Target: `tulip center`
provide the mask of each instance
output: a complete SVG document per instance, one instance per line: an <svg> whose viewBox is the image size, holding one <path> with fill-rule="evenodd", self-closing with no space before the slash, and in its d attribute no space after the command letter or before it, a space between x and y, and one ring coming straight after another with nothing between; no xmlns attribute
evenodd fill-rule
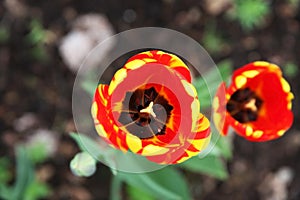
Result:
<svg viewBox="0 0 300 200"><path fill-rule="evenodd" d="M156 117L156 115L153 110L153 101L151 101L148 107L144 108L145 109L140 110L140 114L145 114L149 116L149 115L153 115L151 116Z"/></svg>
<svg viewBox="0 0 300 200"><path fill-rule="evenodd" d="M230 115L235 119L241 123L245 123L257 120L258 116L258 113L263 103L263 101L249 88L242 88L244 89L239 89L235 92L233 93L226 106L226 108Z"/></svg>
<svg viewBox="0 0 300 200"><path fill-rule="evenodd" d="M127 92L124 100L122 103L123 108L120 116L118 120L130 133L142 139L150 138L156 135L161 135L165 134L166 125L170 117L173 106L170 105L167 99L156 91L154 87L148 88L150 89L140 88L132 92Z"/></svg>

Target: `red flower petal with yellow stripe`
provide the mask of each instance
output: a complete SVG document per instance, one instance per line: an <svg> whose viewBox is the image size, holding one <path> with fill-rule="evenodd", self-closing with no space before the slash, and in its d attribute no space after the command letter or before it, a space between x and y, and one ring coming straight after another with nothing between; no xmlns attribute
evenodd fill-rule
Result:
<svg viewBox="0 0 300 200"><path fill-rule="evenodd" d="M96 90L92 107L92 114L98 134L114 147L125 152L129 151L146 157L147 159L160 164L173 164L182 162L193 156L198 154L209 143L210 137L209 120L199 112L200 105L195 88L191 83L191 77L189 69L177 56L160 51L147 51L131 57L121 69L117 71L109 85L100 84Z"/></svg>
<svg viewBox="0 0 300 200"><path fill-rule="evenodd" d="M286 80L282 77L282 73L279 67L270 63L261 61L257 61L246 65L234 72L230 86L227 89L225 83L220 84L213 102L214 114L214 123L221 134L226 135L228 131L229 126L233 127L236 132L240 135L251 141L263 142L275 139L281 136L291 127L293 120L293 114L291 110L293 95L290 91L290 87Z"/></svg>

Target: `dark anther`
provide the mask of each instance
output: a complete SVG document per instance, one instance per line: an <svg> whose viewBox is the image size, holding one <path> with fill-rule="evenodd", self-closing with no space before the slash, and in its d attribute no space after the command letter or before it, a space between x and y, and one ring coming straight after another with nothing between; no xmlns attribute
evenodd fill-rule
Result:
<svg viewBox="0 0 300 200"><path fill-rule="evenodd" d="M233 93L233 94L228 102L226 106L227 111L229 112L232 117L241 123L246 123L248 122L257 120L258 116L258 113L263 103L263 101L252 91L248 88L242 88L244 89L240 89Z"/></svg>

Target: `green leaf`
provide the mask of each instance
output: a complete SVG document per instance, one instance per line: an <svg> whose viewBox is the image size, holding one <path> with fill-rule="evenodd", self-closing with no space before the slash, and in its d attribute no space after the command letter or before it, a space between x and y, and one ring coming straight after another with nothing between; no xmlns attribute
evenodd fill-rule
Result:
<svg viewBox="0 0 300 200"><path fill-rule="evenodd" d="M71 132L73 133L70 133L71 138L73 138L76 142L81 150L84 151L91 153L97 159L101 158L104 159L109 159L111 156L116 154L116 151L119 152L118 150L111 148L102 147L99 142L98 144L95 140L90 137L83 134L77 133Z"/></svg>
<svg viewBox="0 0 300 200"><path fill-rule="evenodd" d="M18 146L16 149L16 153L17 161L16 159L17 164L17 168L16 177L17 179L14 185L13 194L12 192L11 199L15 200L16 199L23 199L23 195L25 191L27 186L31 184L31 183L34 179L34 169L25 149L23 146Z"/></svg>
<svg viewBox="0 0 300 200"><path fill-rule="evenodd" d="M140 200L142 196L142 199L144 200L156 200L156 198L151 194L145 192L139 188L135 187L131 185L127 185L126 190L128 194L129 198L129 200Z"/></svg>
<svg viewBox="0 0 300 200"><path fill-rule="evenodd" d="M216 149L220 152L220 155L224 157L226 159L231 159L232 157L232 145L229 137L220 137L217 142L215 148Z"/></svg>
<svg viewBox="0 0 300 200"><path fill-rule="evenodd" d="M232 64L230 60L224 60L218 64L219 67L213 69L205 74L202 75L202 77L197 78L193 81L193 85L194 85L197 91L199 100L201 104L201 108L206 108L211 107L212 99L215 93L221 82L225 81L226 82L228 80L232 73Z"/></svg>
<svg viewBox="0 0 300 200"><path fill-rule="evenodd" d="M139 174L132 174L121 172L117 175L128 184L141 190L149 194L153 195L159 199L178 199L178 200L182 199L187 200L192 199L189 192L187 183L183 176L177 171L173 168L169 166L164 168L164 169L149 173Z"/></svg>
<svg viewBox="0 0 300 200"><path fill-rule="evenodd" d="M0 199L9 200L11 199L11 194L13 193L13 189L7 186L2 183L0 183Z"/></svg>
<svg viewBox="0 0 300 200"><path fill-rule="evenodd" d="M202 159L201 159L197 157L194 157L190 159L185 162L178 165L179 166L190 171L194 171L193 172L205 174L216 178L222 180L226 179L228 176L227 170L226 169L221 159L215 156L209 155Z"/></svg>
<svg viewBox="0 0 300 200"><path fill-rule="evenodd" d="M104 151L103 150L100 145L89 137L83 134L80 134L72 132L70 135L76 142L81 150L84 151L88 152L92 152L96 154L95 157L100 158L104 156L106 156L104 155L110 152Z"/></svg>

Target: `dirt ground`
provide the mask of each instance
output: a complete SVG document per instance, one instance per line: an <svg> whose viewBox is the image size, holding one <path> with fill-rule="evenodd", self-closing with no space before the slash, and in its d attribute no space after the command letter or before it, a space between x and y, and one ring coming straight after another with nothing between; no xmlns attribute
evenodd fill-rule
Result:
<svg viewBox="0 0 300 200"><path fill-rule="evenodd" d="M72 22L78 16L89 13L100 13L106 15L116 33L136 27L152 26L165 27L179 31L191 37L202 44L206 28L209 23L215 24L215 29L227 43L218 53L210 53L216 63L224 59L230 59L235 68L255 60L266 60L282 65L292 61L297 67L300 63L300 10L291 8L287 1L269 1L271 10L265 24L253 31L245 32L237 22L226 18L226 6L217 14L209 10L206 2L194 0L179 1L175 0L121 1L114 0L108 1L55 0L49 1L25 0L9 0L0 2L0 25L9 31L9 38L1 39L0 48L0 156L6 156L14 160L14 145L27 140L35 129L41 128L53 131L59 138L58 150L47 162L40 165L38 169L45 169L49 175L47 181L54 192L49 199L108 199L111 173L106 166L99 164L97 172L90 178L79 178L72 175L69 169L69 162L79 149L73 140L69 136L69 131L76 131L72 116L72 89L76 74L70 70L64 62L58 48L62 37L70 31ZM229 177L227 181L219 181L204 175L187 175L195 199L222 200L241 199L245 200L262 199L286 199L295 200L300 199L300 129L299 120L300 106L299 102L300 88L299 72L287 78L295 96L293 107L295 117L293 127L279 140L263 143L250 143L239 137L234 137L234 144L233 157L228 163ZM39 20L46 33L55 33L41 44L27 39L32 31L30 25L34 19ZM17 128L16 121L27 113L32 113L37 121L28 129ZM291 176L289 181L283 182L287 176ZM197 184L203 185L200 190ZM287 197L279 198L286 193Z"/></svg>

